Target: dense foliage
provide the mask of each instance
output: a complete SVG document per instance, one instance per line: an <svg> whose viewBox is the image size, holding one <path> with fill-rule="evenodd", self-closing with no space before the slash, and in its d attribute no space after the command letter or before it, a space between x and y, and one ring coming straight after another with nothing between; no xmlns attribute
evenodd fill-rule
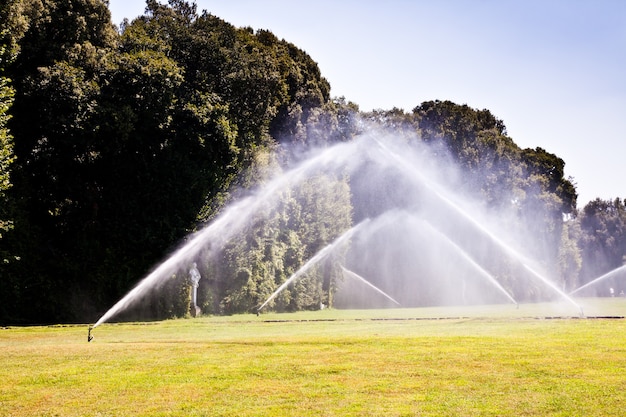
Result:
<svg viewBox="0 0 626 417"><path fill-rule="evenodd" d="M200 223L211 219L232 196L234 189L256 185L283 160L295 159L299 149L352 140L361 128L357 116L412 141L417 139L443 149L465 171L463 191L481 199L490 210L512 202L518 213L518 228L533 224L545 245L531 249L546 263L560 271L563 286L573 287L608 269L621 265L626 247L621 225L624 210L622 202L592 202L577 218L575 185L564 177L564 161L543 149L520 149L507 135L505 125L488 111L444 101L425 102L408 114L399 109L360 114L355 104L331 97L330 87L310 55L267 30L239 29L183 0L169 0L168 4L148 0L144 15L117 28L112 24L106 2L99 0L9 0L1 3L0 79L0 321L10 323L94 320ZM204 311L218 314L250 311L317 251L357 221L369 215L367 207L352 205L350 187L364 186L357 177L317 177L299 189L281 195L279 208L245 232L249 238L225 246L219 263L204 266L200 298ZM331 305L337 272L330 263L321 265L274 301L273 308L284 310L315 308L321 303ZM174 276L162 296L148 301L152 317L188 315L189 293L185 275Z"/></svg>
<svg viewBox="0 0 626 417"><path fill-rule="evenodd" d="M597 277L622 266L626 263L626 200L616 199L612 201L607 201L596 199L585 206L579 216L580 240L582 263L582 270L583 284L589 278ZM604 286L600 288L600 293L606 295L610 287L626 292L626 285L624 285L623 276L616 276L606 282Z"/></svg>
<svg viewBox="0 0 626 417"><path fill-rule="evenodd" d="M7 198L6 193L12 185L10 175L11 166L14 160L12 137L7 125L10 118L9 110L13 99L13 90L9 84L9 80L0 74L0 237L11 228L12 223L9 208L9 202ZM8 253L0 253L0 261L7 259Z"/></svg>

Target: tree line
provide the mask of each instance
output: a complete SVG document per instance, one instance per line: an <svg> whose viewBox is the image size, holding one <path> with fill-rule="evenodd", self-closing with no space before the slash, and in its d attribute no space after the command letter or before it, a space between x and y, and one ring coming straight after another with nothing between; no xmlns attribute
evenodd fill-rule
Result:
<svg viewBox="0 0 626 417"><path fill-rule="evenodd" d="M426 101L407 113L399 109L361 113L357 104L331 96L331 87L307 52L265 30L238 28L184 0L147 1L144 15L114 27L105 0L7 0L0 5L0 317L1 323L28 323L93 320L131 288L133 284L199 225L209 221L242 190L263 182L280 161L297 159L297 150L351 141L363 130L363 120L444 148L464 171L464 188L494 210L505 201L515 203L521 225L533 225L546 243L535 254L560 273L561 286L573 287L623 263L626 201L595 201L578 211L574 181L564 177L564 161L543 149L521 149L508 137L504 123L489 112L445 101ZM310 179L306 186L281 196L281 203L269 220L247 231L248 238L226 245L218 262L206 267L200 298L207 313L224 314L250 311L313 254L367 214L367 208L352 203L350 188L358 186L358 178L321 177ZM297 310L331 303L336 270L325 265L276 299L273 309ZM149 302L152 317L184 316L190 310L186 277L180 274L165 285L172 288Z"/></svg>

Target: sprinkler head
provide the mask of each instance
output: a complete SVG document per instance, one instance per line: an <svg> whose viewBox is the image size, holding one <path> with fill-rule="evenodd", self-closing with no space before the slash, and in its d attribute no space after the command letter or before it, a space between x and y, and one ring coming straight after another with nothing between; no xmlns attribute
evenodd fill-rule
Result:
<svg viewBox="0 0 626 417"><path fill-rule="evenodd" d="M87 339L89 343L92 339L93 341L93 335L92 337L91 332L93 328L92 326L89 326L88 331L88 339Z"/></svg>

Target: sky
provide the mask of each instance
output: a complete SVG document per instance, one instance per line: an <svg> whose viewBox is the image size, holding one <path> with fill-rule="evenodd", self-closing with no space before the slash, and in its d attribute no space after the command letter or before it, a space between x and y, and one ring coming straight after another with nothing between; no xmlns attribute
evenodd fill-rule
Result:
<svg viewBox="0 0 626 417"><path fill-rule="evenodd" d="M487 109L506 124L508 135L522 148L542 148L565 160L565 177L571 177L577 188L579 209L595 198L607 199L626 198L626 14L626 0L437 0L315 0L195 0L199 11L205 10L238 27L250 26L254 29L266 29L306 51L319 66L322 74L331 84L331 95L353 101L362 110L401 108L408 112L426 100L448 100L478 109ZM145 0L109 0L113 24L142 15L145 8Z"/></svg>

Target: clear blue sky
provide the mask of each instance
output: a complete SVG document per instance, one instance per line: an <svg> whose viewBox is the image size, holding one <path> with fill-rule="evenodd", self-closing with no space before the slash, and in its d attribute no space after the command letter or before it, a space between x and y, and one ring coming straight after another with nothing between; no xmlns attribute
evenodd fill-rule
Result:
<svg viewBox="0 0 626 417"><path fill-rule="evenodd" d="M386 0L327 0L307 1L285 0L196 0L199 11L205 10L238 27L245 26L269 30L306 51L319 65L323 75L330 81L332 96L343 96L359 105L362 110L400 108L409 111L426 100L449 100L481 109L488 109L506 124L509 136L521 147L541 147L564 159L566 176L573 176L579 195L579 209L594 198L626 198L626 1L622 0ZM143 14L144 0L109 0L114 24Z"/></svg>

